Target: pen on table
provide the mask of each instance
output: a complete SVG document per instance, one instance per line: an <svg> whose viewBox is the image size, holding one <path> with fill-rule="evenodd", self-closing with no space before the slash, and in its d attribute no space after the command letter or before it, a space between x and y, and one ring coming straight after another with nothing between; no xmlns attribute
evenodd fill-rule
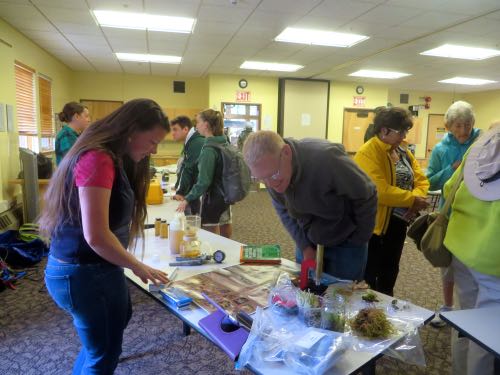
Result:
<svg viewBox="0 0 500 375"><path fill-rule="evenodd" d="M174 280L176 276L178 269L178 267L174 267L171 273L168 275L168 279L170 280L166 285L167 287L171 285L171 284Z"/></svg>
<svg viewBox="0 0 500 375"><path fill-rule="evenodd" d="M231 316L230 314L207 295L203 292L200 294L213 306L222 313L228 317L231 321L233 323L238 325L239 323L236 319Z"/></svg>

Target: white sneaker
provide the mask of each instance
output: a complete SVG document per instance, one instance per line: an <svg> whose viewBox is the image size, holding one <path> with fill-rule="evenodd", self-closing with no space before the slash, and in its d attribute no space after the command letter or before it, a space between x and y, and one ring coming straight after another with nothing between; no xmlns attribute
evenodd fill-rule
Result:
<svg viewBox="0 0 500 375"><path fill-rule="evenodd" d="M443 305L439 309L436 313L433 319L431 320L430 325L436 328L441 328L445 326L446 326L446 322L445 322L440 318L439 313L444 312L451 311L454 309L451 307Z"/></svg>

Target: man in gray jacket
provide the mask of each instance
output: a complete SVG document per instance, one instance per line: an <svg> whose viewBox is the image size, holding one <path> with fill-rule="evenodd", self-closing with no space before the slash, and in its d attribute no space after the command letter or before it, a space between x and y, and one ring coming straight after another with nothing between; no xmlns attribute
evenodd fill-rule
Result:
<svg viewBox="0 0 500 375"><path fill-rule="evenodd" d="M244 157L254 177L265 183L275 208L283 224L295 241L297 249L297 260L300 264L302 259L315 259L316 245L320 244L325 246L324 265L325 272L339 278L362 281L367 257L367 245L373 231L377 206L376 188L372 182L356 164L346 154L342 145L319 139L305 139L299 140L283 139L273 131L259 131L248 136L243 148Z"/></svg>

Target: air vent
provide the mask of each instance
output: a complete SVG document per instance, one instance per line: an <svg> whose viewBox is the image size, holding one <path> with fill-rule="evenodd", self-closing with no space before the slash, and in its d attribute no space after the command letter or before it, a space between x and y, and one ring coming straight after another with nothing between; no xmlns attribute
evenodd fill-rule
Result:
<svg viewBox="0 0 500 375"><path fill-rule="evenodd" d="M173 81L173 89L174 93L185 93L185 81Z"/></svg>

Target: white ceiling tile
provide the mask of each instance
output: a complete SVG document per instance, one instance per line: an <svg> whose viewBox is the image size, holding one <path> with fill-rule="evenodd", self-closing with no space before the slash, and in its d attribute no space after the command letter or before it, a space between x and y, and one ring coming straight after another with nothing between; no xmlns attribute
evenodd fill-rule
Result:
<svg viewBox="0 0 500 375"><path fill-rule="evenodd" d="M228 20L225 22L212 21L203 19L198 19L194 29L194 34L198 34L203 35L207 34L212 35L231 35L235 33L241 25L230 20Z"/></svg>
<svg viewBox="0 0 500 375"><path fill-rule="evenodd" d="M223 22L230 20L234 23L238 23L243 22L247 18L251 11L247 8L237 7L233 7L228 4L225 6L213 6L202 4L199 12L203 15L203 19L208 21Z"/></svg>
<svg viewBox="0 0 500 375"><path fill-rule="evenodd" d="M296 1L284 0L265 0L260 4L259 9L260 11L271 12L277 12L290 13L302 15L307 13L324 1L320 0Z"/></svg>
<svg viewBox="0 0 500 375"><path fill-rule="evenodd" d="M103 35L101 29L93 22L85 25L83 24L76 24L69 22L54 22L55 25L61 32L70 34L93 35Z"/></svg>
<svg viewBox="0 0 500 375"><path fill-rule="evenodd" d="M125 73L134 74L146 74L146 75L150 74L150 63L144 62L132 62L120 61L120 64L125 72Z"/></svg>
<svg viewBox="0 0 500 375"><path fill-rule="evenodd" d="M86 2L81 0L31 0L35 5L39 7L45 7L64 8L71 9L88 10Z"/></svg>
<svg viewBox="0 0 500 375"><path fill-rule="evenodd" d="M325 1L320 4L311 11L305 19L310 16L313 17L328 17L335 23L344 23L360 16L374 8L376 5L374 4L349 0L336 0L334 1Z"/></svg>
<svg viewBox="0 0 500 375"><path fill-rule="evenodd" d="M112 10L119 11L140 12L144 12L143 5L143 0L87 0L91 9L94 10Z"/></svg>
<svg viewBox="0 0 500 375"><path fill-rule="evenodd" d="M145 12L151 14L174 16L183 17L196 18L199 5L202 0L185 0L181 1L177 0L144 0L145 8Z"/></svg>
<svg viewBox="0 0 500 375"><path fill-rule="evenodd" d="M176 64L151 64L151 73L154 75L162 75L175 76L180 66Z"/></svg>
<svg viewBox="0 0 500 375"><path fill-rule="evenodd" d="M423 13L425 11L418 9L406 7L392 6L381 5L374 8L368 12L359 17L357 20L369 22L377 24L383 24L387 26L396 26L402 24L406 21Z"/></svg>
<svg viewBox="0 0 500 375"><path fill-rule="evenodd" d="M55 23L59 22L63 22L77 24L84 24L88 25L95 22L89 10L81 9L69 9L53 7L42 6L38 8L50 21Z"/></svg>

